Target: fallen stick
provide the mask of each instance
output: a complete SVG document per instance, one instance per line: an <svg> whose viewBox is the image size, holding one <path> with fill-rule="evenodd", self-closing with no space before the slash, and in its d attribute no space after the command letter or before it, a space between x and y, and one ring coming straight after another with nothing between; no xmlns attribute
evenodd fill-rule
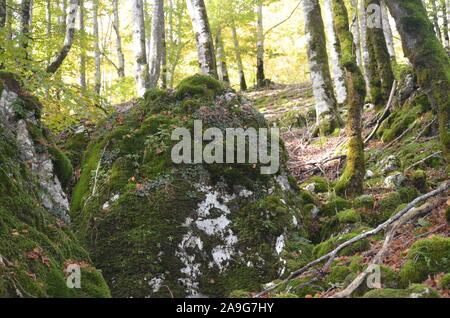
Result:
<svg viewBox="0 0 450 318"><path fill-rule="evenodd" d="M443 152L441 151L438 152L426 157L419 161L413 164L406 169L407 170L409 170L424 162L429 159L436 156L441 154Z"/></svg>
<svg viewBox="0 0 450 318"><path fill-rule="evenodd" d="M373 265L380 265L385 257L386 253L389 249L395 236L395 234L399 227L400 227L410 220L420 215L426 214L438 205L435 203L427 203L419 207L412 209L405 214L398 220L389 227L384 240L382 247L376 255L369 266L350 283L345 289L340 292L335 294L330 298L345 298L350 297L353 292L362 284L368 274L372 273Z"/></svg>
<svg viewBox="0 0 450 318"><path fill-rule="evenodd" d="M384 120L386 115L391 107L395 94L397 83L397 82L395 79L394 81L389 99L388 103L382 114L378 120L376 125L375 127L369 136L365 139L364 144L367 144L370 140L375 134L379 128L381 124Z"/></svg>
<svg viewBox="0 0 450 318"><path fill-rule="evenodd" d="M410 210L414 208L417 203L424 201L441 193L447 190L450 186L450 181L442 185L437 189L432 191L417 198L410 203L403 209L395 215L374 229L363 233L343 243L336 248L332 251L325 255L309 263L298 270L293 272L284 280L279 283L272 286L261 292L254 297L257 298L261 297L273 290L297 277L308 269L326 260L330 259L334 259L341 250L350 245L358 241L381 232L383 230L391 224L398 220L405 214Z"/></svg>

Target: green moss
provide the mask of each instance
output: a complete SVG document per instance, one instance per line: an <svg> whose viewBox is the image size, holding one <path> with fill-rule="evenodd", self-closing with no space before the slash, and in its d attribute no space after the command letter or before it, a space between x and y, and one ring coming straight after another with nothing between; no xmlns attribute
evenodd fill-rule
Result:
<svg viewBox="0 0 450 318"><path fill-rule="evenodd" d="M210 77L201 75L194 75L196 76L189 77L180 82L180 83L176 89L174 95L176 99L182 99L186 98L199 97L203 98L212 99L221 92L224 88L222 83Z"/></svg>
<svg viewBox="0 0 450 318"><path fill-rule="evenodd" d="M48 151L51 156L52 160L55 170L57 176L60 181L63 188L67 188L70 184L72 179L73 173L73 167L70 161L66 155L62 151L55 147L48 147Z"/></svg>
<svg viewBox="0 0 450 318"><path fill-rule="evenodd" d="M442 289L450 290L450 273L446 273L439 281L439 284Z"/></svg>
<svg viewBox="0 0 450 318"><path fill-rule="evenodd" d="M373 209L375 205L375 199L373 196L369 195L363 195L356 198L355 199L353 203L354 208L364 208L368 210L373 210Z"/></svg>
<svg viewBox="0 0 450 318"><path fill-rule="evenodd" d="M64 142L61 146L61 148L66 155L69 159L74 167L80 166L83 154L86 149L90 139L86 132L79 133L74 133L69 136Z"/></svg>
<svg viewBox="0 0 450 318"><path fill-rule="evenodd" d="M330 198L330 202L324 205L321 209L322 214L326 216L332 216L343 210L351 208L352 206L351 202L342 198L338 196L333 196Z"/></svg>
<svg viewBox="0 0 450 318"><path fill-rule="evenodd" d="M242 290L235 290L230 293L229 298L251 298L249 292Z"/></svg>
<svg viewBox="0 0 450 318"><path fill-rule="evenodd" d="M338 219L340 223L356 223L361 222L361 217L358 212L352 209L350 209L338 213Z"/></svg>
<svg viewBox="0 0 450 318"><path fill-rule="evenodd" d="M387 220L394 212L399 205L403 202L401 198L401 195L397 192L391 192L380 201L380 217L379 222L381 223Z"/></svg>
<svg viewBox="0 0 450 318"><path fill-rule="evenodd" d="M397 273L389 267L387 266L382 265L380 266L381 278L381 283L383 288L390 288L395 289L400 287L400 278L398 273Z"/></svg>
<svg viewBox="0 0 450 318"><path fill-rule="evenodd" d="M401 269L400 276L401 282L403 286L407 286L411 283L419 283L425 280L428 275L435 274L448 271L450 267L450 238L445 238L438 236L436 236L429 239L420 240L414 243L409 250L407 256L409 260Z"/></svg>
<svg viewBox="0 0 450 318"><path fill-rule="evenodd" d="M405 187L398 189L398 191L397 191L400 196L402 202L405 203L409 203L419 196L419 194L418 190L414 187Z"/></svg>
<svg viewBox="0 0 450 318"><path fill-rule="evenodd" d="M298 298L300 297L295 294L289 293L286 294L284 294L276 296L276 298Z"/></svg>
<svg viewBox="0 0 450 318"><path fill-rule="evenodd" d="M319 193L327 192L329 187L329 183L328 182L325 178L319 177L313 177L309 179L308 180L308 181L301 185L301 188L305 188L307 186L311 184L314 184L314 192Z"/></svg>
<svg viewBox="0 0 450 318"><path fill-rule="evenodd" d="M333 237L317 245L314 249L314 254L317 258L327 254L341 244L349 240L358 235L357 233L349 233L341 236ZM358 252L362 252L370 247L370 242L366 239L358 241L351 245L344 248L339 254L346 256L352 255Z"/></svg>
<svg viewBox="0 0 450 318"><path fill-rule="evenodd" d="M450 224L450 206L448 206L445 211L445 218L448 224Z"/></svg>
<svg viewBox="0 0 450 318"><path fill-rule="evenodd" d="M346 266L341 266L335 265L332 269L327 278L327 281L334 284L339 283L344 281L347 276L351 273L351 270Z"/></svg>
<svg viewBox="0 0 450 318"><path fill-rule="evenodd" d="M405 290L399 289L377 289L369 291L365 294L364 294L363 298L408 298L408 294Z"/></svg>
<svg viewBox="0 0 450 318"><path fill-rule="evenodd" d="M409 295L410 298L441 298L440 294L433 288L425 285L418 284L414 284L412 285L406 289L406 291Z"/></svg>
<svg viewBox="0 0 450 318"><path fill-rule="evenodd" d="M427 187L427 179L425 171L421 170L415 170L412 175L411 178L411 180L413 184L418 190L422 192L426 191Z"/></svg>

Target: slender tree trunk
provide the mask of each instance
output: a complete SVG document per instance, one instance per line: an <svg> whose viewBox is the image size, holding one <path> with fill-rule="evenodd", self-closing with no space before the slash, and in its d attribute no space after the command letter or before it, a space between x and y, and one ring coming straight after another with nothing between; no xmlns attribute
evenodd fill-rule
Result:
<svg viewBox="0 0 450 318"><path fill-rule="evenodd" d="M361 34L360 29L359 8L359 1L357 0L351 0L351 5L353 9L352 22L352 33L354 34L354 38L355 50L357 57L358 66L362 67L363 63L363 62L361 50ZM332 14L332 10L330 10L330 14Z"/></svg>
<svg viewBox="0 0 450 318"><path fill-rule="evenodd" d="M408 2L396 0L389 0L387 4L394 19L402 39L403 49L406 55L412 64L418 79L419 84L427 95L438 117L440 136L440 140L445 159L450 165L450 136L449 132L450 116L450 59L442 45L433 33L432 25L427 16L427 12L420 0L409 0ZM414 28L411 28L409 21L414 21Z"/></svg>
<svg viewBox="0 0 450 318"><path fill-rule="evenodd" d="M377 107L383 107L388 101L391 92L394 79L391 63L391 59L386 44L382 22L382 17L379 16L374 18L379 20L380 25L376 25L378 22L373 21L367 29L367 43L370 57L369 72L370 84L371 88L370 92L371 100ZM373 12L368 12L371 16L381 14L381 7L380 0L365 0L366 7L369 11L373 8L378 8Z"/></svg>
<svg viewBox="0 0 450 318"><path fill-rule="evenodd" d="M239 43L239 41L236 28L234 24L231 27L234 46L239 75L240 83L240 87L241 91L245 91L247 90L247 86L244 69L241 54L241 49Z"/></svg>
<svg viewBox="0 0 450 318"><path fill-rule="evenodd" d="M61 5L61 10L62 14L60 18L61 19L61 23L62 29L64 32L67 28L67 1L69 0L62 0Z"/></svg>
<svg viewBox="0 0 450 318"><path fill-rule="evenodd" d="M394 41L392 29L390 23L389 13L386 4L386 0L381 0L380 2L381 6L382 20L384 34L388 51L391 61L392 65L396 65L397 64L396 59L396 57L394 45Z"/></svg>
<svg viewBox="0 0 450 318"><path fill-rule="evenodd" d="M94 47L94 51L95 85L95 93L100 94L102 83L101 63L101 59L99 31L99 23L98 18L99 4L99 0L93 0L93 31Z"/></svg>
<svg viewBox="0 0 450 318"><path fill-rule="evenodd" d="M163 40L161 58L162 69L161 80L161 88L165 90L166 88L167 90L167 81L168 83L167 77L168 73L167 56L167 50L166 33L164 29L164 35L162 39Z"/></svg>
<svg viewBox="0 0 450 318"><path fill-rule="evenodd" d="M86 80L86 57L85 50L83 44L83 42L85 34L85 18L84 20L85 15L84 2L86 0L80 0L79 21L79 27L81 39L80 40L81 51L80 58L80 71L79 78L80 86L84 88L86 88L87 85Z"/></svg>
<svg viewBox="0 0 450 318"><path fill-rule="evenodd" d="M51 0L47 0L46 3L46 30L48 39L50 39L52 31L52 5Z"/></svg>
<svg viewBox="0 0 450 318"><path fill-rule="evenodd" d="M4 28L6 24L7 11L6 6L6 0L0 0L0 28Z"/></svg>
<svg viewBox="0 0 450 318"><path fill-rule="evenodd" d="M340 53L338 50L336 35L334 27L333 17L332 10L332 0L324 0L324 8L323 15L324 15L326 31L328 36L327 38L328 40L330 56L329 56L331 65L330 65L336 98L338 104L344 104L346 100L347 96L344 74L339 62L340 58ZM357 16L356 18L356 25L357 23Z"/></svg>
<svg viewBox="0 0 450 318"><path fill-rule="evenodd" d="M450 44L449 27L449 20L447 7L446 2L446 0L441 0L441 6L443 14L443 19L444 25L443 23L444 30L443 28L444 38L444 43L445 47L449 52L450 48Z"/></svg>
<svg viewBox="0 0 450 318"><path fill-rule="evenodd" d="M206 10L204 0L187 0L187 5L189 13L190 14L195 35L201 74L210 76L214 78L218 79L218 75L215 57L214 45Z"/></svg>
<svg viewBox="0 0 450 318"><path fill-rule="evenodd" d="M216 40L217 60L218 64L219 78L220 80L225 82L230 83L230 81L227 68L225 52L223 42L221 36L221 31L220 27L219 27L216 32Z"/></svg>
<svg viewBox="0 0 450 318"><path fill-rule="evenodd" d="M122 38L120 32L119 6L119 0L113 0L113 27L115 31L116 35L116 48L118 60L118 77L121 78L125 77L125 60L122 48Z"/></svg>
<svg viewBox="0 0 450 318"><path fill-rule="evenodd" d="M149 71L147 59L145 36L145 26L144 19L143 0L132 0L133 18L133 23L134 27L133 34L133 47L135 54L135 69L137 88L139 96L143 96L146 90L150 88L149 75Z"/></svg>
<svg viewBox="0 0 450 318"><path fill-rule="evenodd" d="M27 50L29 45L31 24L32 1L33 0L22 0L21 4L21 8L20 23L21 46L24 50L26 58L28 58L28 55Z"/></svg>
<svg viewBox="0 0 450 318"><path fill-rule="evenodd" d="M362 112L365 96L365 86L364 79L356 61L356 54L354 50L353 37L348 24L348 14L343 0L333 0L333 11L336 31L338 36L338 42L342 49L342 57L341 62L345 70L345 77L347 82L349 107L347 123L347 135L349 139L348 143L347 162L343 173L335 188L337 193L349 195L360 194L363 190L363 182L365 174L364 143L362 136Z"/></svg>
<svg viewBox="0 0 450 318"><path fill-rule="evenodd" d="M153 0L152 3L153 6L152 11L152 25L150 45L149 59L150 81L150 88L156 88L161 72L161 67L163 48L163 40L165 31L164 14L164 0Z"/></svg>
<svg viewBox="0 0 450 318"><path fill-rule="evenodd" d="M305 20L305 28L310 75L312 83L316 106L317 124L321 135L330 135L336 128L340 126L340 120L337 113L337 103L334 94L332 81L328 61L328 57L326 45L324 27L319 0L303 0L303 9Z"/></svg>
<svg viewBox="0 0 450 318"><path fill-rule="evenodd" d="M366 91L369 92L371 91L370 75L369 77L370 71L369 67L370 63L370 59L369 50L367 42L367 15L366 11L365 0L360 0L360 25L361 35L360 33L361 45L362 57L363 63L364 77L366 84Z"/></svg>
<svg viewBox="0 0 450 318"><path fill-rule="evenodd" d="M432 9L432 13L431 11L434 26L435 32L439 40L442 42L442 35L441 30L439 25L438 12L438 7L436 3L436 0L430 0L431 5Z"/></svg>
<svg viewBox="0 0 450 318"><path fill-rule="evenodd" d="M70 0L70 3L68 19L64 44L62 48L54 59L46 69L47 73L53 74L58 70L69 53L73 43L75 32L75 23L78 9L79 5L79 0Z"/></svg>
<svg viewBox="0 0 450 318"><path fill-rule="evenodd" d="M265 37L264 33L263 20L263 0L258 0L257 3L257 87L264 87L265 85L264 59L264 52L265 54L264 45Z"/></svg>

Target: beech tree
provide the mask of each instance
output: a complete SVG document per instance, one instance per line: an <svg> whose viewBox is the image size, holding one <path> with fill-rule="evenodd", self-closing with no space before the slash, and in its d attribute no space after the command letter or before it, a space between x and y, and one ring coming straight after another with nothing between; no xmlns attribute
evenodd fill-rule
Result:
<svg viewBox="0 0 450 318"><path fill-rule="evenodd" d="M221 30L219 27L216 32L216 38L215 43L216 41L217 61L218 65L219 77L220 80L225 82L230 83L227 66L226 59L225 51L223 41L221 35Z"/></svg>
<svg viewBox="0 0 450 318"><path fill-rule="evenodd" d="M315 100L317 121L317 125L321 135L330 135L336 128L340 126L340 120L337 111L337 103L333 91L333 86L328 61L328 56L326 46L324 26L321 13L320 5L318 0L303 0L303 8L305 19L305 28L309 66L310 75L312 83Z"/></svg>
<svg viewBox="0 0 450 318"><path fill-rule="evenodd" d="M263 21L263 0L257 0L257 77L257 86L262 88L265 84L264 61L264 41L265 39Z"/></svg>
<svg viewBox="0 0 450 318"><path fill-rule="evenodd" d="M447 164L450 164L450 136L449 132L450 116L450 59L442 44L433 32L432 24L428 18L425 8L420 0L409 0L408 2L397 0L390 0L387 4L394 19L402 39L403 51L411 63L417 76L419 84L426 93L431 103L438 118L439 126L440 142Z"/></svg>
<svg viewBox="0 0 450 318"><path fill-rule="evenodd" d="M196 41L197 48L201 74L210 76L218 79L218 75L216 62L213 41L205 4L203 0L187 0L187 6L191 19Z"/></svg>
<svg viewBox="0 0 450 318"><path fill-rule="evenodd" d="M122 48L122 39L120 31L119 5L119 0L114 0L112 1L113 7L113 27L115 31L116 37L116 48L118 60L118 66L117 70L119 78L123 78L125 75L125 60Z"/></svg>
<svg viewBox="0 0 450 318"><path fill-rule="evenodd" d="M349 107L346 128L348 140L347 162L343 173L335 188L338 193L350 195L362 193L363 187L365 172L364 143L362 136L362 113L365 97L365 86L364 79L356 61L356 54L353 43L353 37L349 27L348 13L343 0L333 0L333 12L336 31L337 32L338 44L341 48L341 64L344 68L348 92L348 103Z"/></svg>
<svg viewBox="0 0 450 318"><path fill-rule="evenodd" d="M133 25L133 48L135 56L135 76L137 87L138 93L141 97L145 92L146 90L150 88L149 71L146 49L144 15L143 4L143 0L133 0L132 3Z"/></svg>
<svg viewBox="0 0 450 318"><path fill-rule="evenodd" d="M238 70L239 75L240 87L241 91L246 91L248 87L247 86L244 68L242 60L241 52L241 48L239 43L239 39L237 33L236 27L234 21L231 27L231 28L236 59Z"/></svg>
<svg viewBox="0 0 450 318"><path fill-rule="evenodd" d="M164 0L152 0L152 30L151 34L149 58L150 82L150 88L156 88L161 72L162 59L163 55L163 40L165 36L165 32L164 13Z"/></svg>

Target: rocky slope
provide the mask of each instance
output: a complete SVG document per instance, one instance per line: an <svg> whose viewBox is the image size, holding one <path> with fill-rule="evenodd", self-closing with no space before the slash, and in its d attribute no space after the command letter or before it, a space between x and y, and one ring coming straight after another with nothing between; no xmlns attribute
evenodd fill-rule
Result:
<svg viewBox="0 0 450 318"><path fill-rule="evenodd" d="M108 297L110 293L101 273L93 267L88 254L77 241L70 230L69 203L63 187L69 183L72 175L72 166L66 156L53 145L47 131L39 121L41 106L38 101L22 89L20 82L14 75L0 72L0 291L0 297ZM67 269L71 265L78 265L81 269L81 288L69 289L66 284L69 273Z"/></svg>

